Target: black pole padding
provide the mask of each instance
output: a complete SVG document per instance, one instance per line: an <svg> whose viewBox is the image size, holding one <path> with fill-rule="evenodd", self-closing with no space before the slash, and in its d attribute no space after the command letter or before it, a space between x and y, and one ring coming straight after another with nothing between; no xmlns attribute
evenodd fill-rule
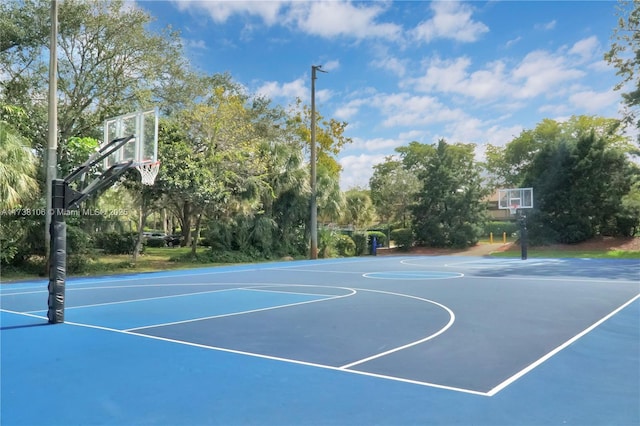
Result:
<svg viewBox="0 0 640 426"><path fill-rule="evenodd" d="M528 232L526 222L526 215L522 214L520 218L520 230L521 252L521 260L527 260L528 236Z"/></svg>
<svg viewBox="0 0 640 426"><path fill-rule="evenodd" d="M61 179L54 179L52 182L52 218L50 228L51 241L49 262L48 307L47 317L49 324L64 323L65 292L66 266L66 223L64 222L65 202L65 188L66 182Z"/></svg>

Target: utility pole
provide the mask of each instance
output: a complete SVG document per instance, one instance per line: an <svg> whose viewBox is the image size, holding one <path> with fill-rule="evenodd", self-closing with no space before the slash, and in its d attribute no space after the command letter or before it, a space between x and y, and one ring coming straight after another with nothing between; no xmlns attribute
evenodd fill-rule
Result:
<svg viewBox="0 0 640 426"><path fill-rule="evenodd" d="M46 201L45 224L45 253L49 255L51 241L50 230L50 226L52 219L52 183L57 177L57 136L58 131L57 126L57 45L58 21L57 0L51 0L50 18L51 22L50 42L49 81L48 106L48 142L46 154Z"/></svg>
<svg viewBox="0 0 640 426"><path fill-rule="evenodd" d="M311 186L310 219L311 246L310 249L310 259L317 259L318 255L318 246L317 217L317 190L316 167L317 163L316 146L316 122L315 99L315 89L316 71L327 73L321 69L322 65L313 65L311 71L312 71L311 78L311 140L310 144Z"/></svg>

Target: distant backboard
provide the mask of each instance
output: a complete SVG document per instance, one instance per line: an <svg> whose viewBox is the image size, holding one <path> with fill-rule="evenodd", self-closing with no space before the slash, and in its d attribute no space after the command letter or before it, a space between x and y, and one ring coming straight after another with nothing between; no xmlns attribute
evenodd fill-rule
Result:
<svg viewBox="0 0 640 426"><path fill-rule="evenodd" d="M533 188L515 188L513 189L500 189L498 192L498 205L499 209L508 209L512 210L517 209L529 209L533 208Z"/></svg>
<svg viewBox="0 0 640 426"><path fill-rule="evenodd" d="M159 115L157 107L156 109L145 111L139 111L111 118L104 121L104 137L103 144L107 144L115 139L134 135L133 139L124 145L105 159L105 169L113 165L133 160L134 164L143 164L157 162L158 122Z"/></svg>

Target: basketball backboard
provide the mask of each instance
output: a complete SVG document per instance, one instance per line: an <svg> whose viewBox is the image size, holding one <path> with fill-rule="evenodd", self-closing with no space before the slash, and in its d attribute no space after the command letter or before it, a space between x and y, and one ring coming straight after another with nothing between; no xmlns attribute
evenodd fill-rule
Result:
<svg viewBox="0 0 640 426"><path fill-rule="evenodd" d="M529 209L533 208L533 188L515 188L511 189L500 189L498 192L498 209L507 209L511 210L518 209Z"/></svg>
<svg viewBox="0 0 640 426"><path fill-rule="evenodd" d="M157 162L158 130L158 123L159 113L157 108L146 111L139 111L130 113L107 119L104 122L104 137L103 144L107 144L115 139L133 135L135 137L125 144L106 158L104 164L105 169L117 164L132 160L134 165L153 163Z"/></svg>

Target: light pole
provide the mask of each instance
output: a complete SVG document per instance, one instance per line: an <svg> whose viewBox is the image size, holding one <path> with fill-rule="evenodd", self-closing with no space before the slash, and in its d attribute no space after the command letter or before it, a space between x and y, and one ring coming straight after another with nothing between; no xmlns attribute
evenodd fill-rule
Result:
<svg viewBox="0 0 640 426"><path fill-rule="evenodd" d="M311 187L310 218L311 248L310 246L310 259L317 259L318 254L317 227L317 193L316 170L316 164L317 160L316 155L316 122L315 99L315 88L316 72L318 71L327 73L321 69L322 65L315 65L311 67L312 74L311 75L311 139L310 143Z"/></svg>
<svg viewBox="0 0 640 426"><path fill-rule="evenodd" d="M45 254L49 257L50 239L50 226L52 219L52 182L57 178L57 139L58 135L57 122L57 45L58 23L58 9L57 0L52 0L50 6L51 31L50 32L49 84L48 107L48 142L46 154L46 189L45 236Z"/></svg>

